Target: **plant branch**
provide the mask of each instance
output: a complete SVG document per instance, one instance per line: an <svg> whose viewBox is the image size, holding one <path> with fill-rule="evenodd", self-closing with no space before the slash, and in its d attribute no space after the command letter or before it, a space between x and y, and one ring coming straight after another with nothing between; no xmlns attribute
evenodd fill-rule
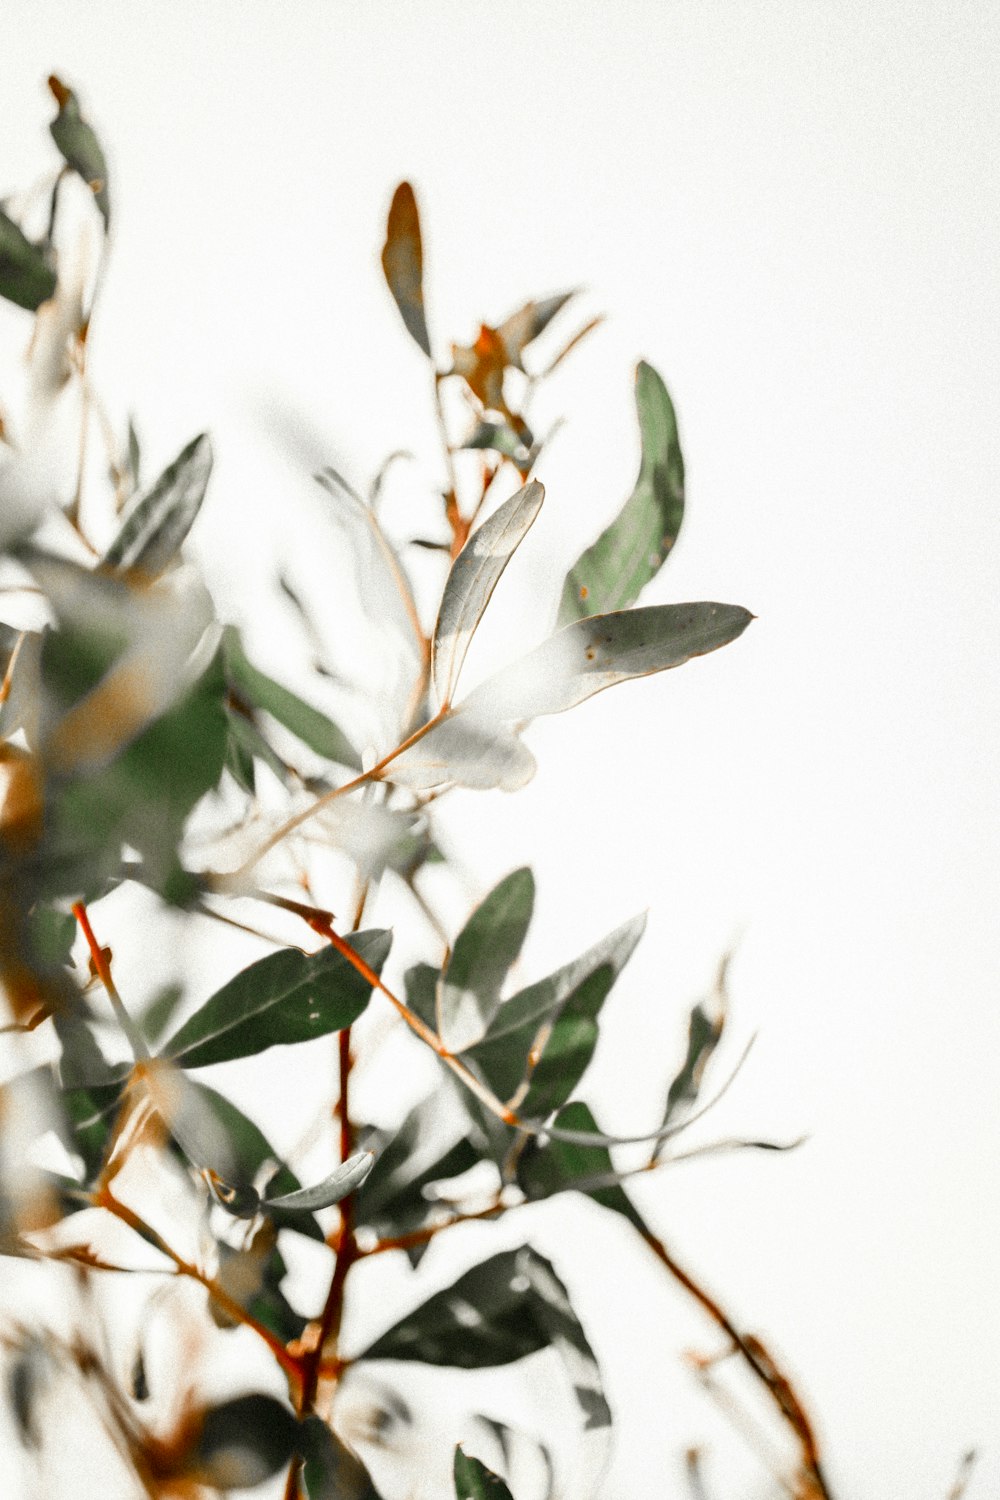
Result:
<svg viewBox="0 0 1000 1500"><path fill-rule="evenodd" d="M152 1054L141 1032L127 1011L114 983L107 954L97 941L83 902L79 900L70 908L87 942L95 972L103 984L114 1012L128 1041L136 1061L148 1060Z"/></svg>

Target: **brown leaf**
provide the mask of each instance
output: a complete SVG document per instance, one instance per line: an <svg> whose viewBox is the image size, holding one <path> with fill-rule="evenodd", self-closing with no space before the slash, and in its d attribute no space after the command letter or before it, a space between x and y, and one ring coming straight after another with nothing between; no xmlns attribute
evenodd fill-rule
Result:
<svg viewBox="0 0 1000 1500"><path fill-rule="evenodd" d="M421 232L417 206L412 186L404 180L397 188L392 200L387 223L387 235L381 258L381 262L387 283L408 330L427 357L432 357L425 317L422 278L423 265Z"/></svg>

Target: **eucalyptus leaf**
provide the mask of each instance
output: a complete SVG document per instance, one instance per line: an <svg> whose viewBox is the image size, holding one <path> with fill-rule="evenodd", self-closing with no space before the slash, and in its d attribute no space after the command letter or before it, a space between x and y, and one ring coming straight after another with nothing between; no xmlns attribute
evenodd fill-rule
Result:
<svg viewBox="0 0 1000 1500"><path fill-rule="evenodd" d="M164 1054L182 1067L190 1068L257 1054L274 1045L290 1045L351 1026L369 1002L370 986L344 956L328 945L310 956L290 947L271 954L243 970L205 1002L164 1047ZM380 929L354 935L352 947L377 972L387 956L392 935Z"/></svg>
<svg viewBox="0 0 1000 1500"><path fill-rule="evenodd" d="M210 1408L203 1415L196 1441L183 1468L199 1481L224 1491L255 1487L283 1467L298 1449L299 1427L292 1412L272 1396L252 1392Z"/></svg>
<svg viewBox="0 0 1000 1500"><path fill-rule="evenodd" d="M675 543L684 515L684 467L673 404L661 378L653 367L642 361L637 367L635 395L642 450L639 474L632 493L620 513L594 544L582 554L565 579L557 623L563 626L578 618L629 608L659 569Z"/></svg>
<svg viewBox="0 0 1000 1500"><path fill-rule="evenodd" d="M105 554L104 562L107 567L122 570L134 570L149 578L157 577L176 557L200 510L212 471L213 455L210 438L203 433L191 441L163 472L146 494L137 499L126 514L117 535Z"/></svg>
<svg viewBox="0 0 1000 1500"><path fill-rule="evenodd" d="M514 731L485 714L481 717L466 711L457 711L442 718L421 738L393 759L383 774L384 779L415 791L432 789L449 784L480 790L500 789L506 791L517 790L528 782L534 774L536 763L533 756Z"/></svg>
<svg viewBox="0 0 1000 1500"><path fill-rule="evenodd" d="M505 1482L476 1457L465 1454L460 1446L456 1446L454 1458L453 1472L456 1500L514 1500Z"/></svg>
<svg viewBox="0 0 1000 1500"><path fill-rule="evenodd" d="M576 293L571 291L544 298L529 301L510 315L499 325L497 332L502 340L510 365L522 370L521 356L525 348L543 333L550 323Z"/></svg>
<svg viewBox="0 0 1000 1500"><path fill-rule="evenodd" d="M36 312L40 305L54 295L56 288L56 275L49 263L45 249L29 240L17 224L0 207L0 296L29 311Z"/></svg>
<svg viewBox="0 0 1000 1500"><path fill-rule="evenodd" d="M502 1099L511 1097L527 1073L529 1059L543 1025L551 1025L572 996L597 974L610 969L610 982L617 977L635 949L645 927L646 914L639 914L613 931L575 960L515 994L500 1006L484 1038L469 1050L467 1056L474 1060L497 1095Z"/></svg>
<svg viewBox="0 0 1000 1500"><path fill-rule="evenodd" d="M518 1109L524 1118L543 1119L565 1103L576 1087L593 1057L599 1034L597 1016L617 976L611 964L604 964L585 978L567 999L542 1044L541 1053L528 1076L528 1089Z"/></svg>
<svg viewBox="0 0 1000 1500"><path fill-rule="evenodd" d="M472 533L453 565L444 589L432 643L432 676L439 704L450 704L471 640L495 588L511 557L538 515L544 496L543 485L533 480L505 502Z"/></svg>
<svg viewBox="0 0 1000 1500"><path fill-rule="evenodd" d="M280 1209L286 1211L314 1211L334 1205L353 1192L364 1182L375 1164L374 1152L364 1150L350 1156L332 1174L314 1187L304 1188L276 1197L267 1196L262 1200L267 1209Z"/></svg>
<svg viewBox="0 0 1000 1500"><path fill-rule="evenodd" d="M431 357L430 342L426 323L422 280L423 272L422 241L418 209L412 186L404 180L396 188L389 211L386 239L381 258L382 267L387 283L408 331L427 357Z"/></svg>
<svg viewBox="0 0 1000 1500"><path fill-rule="evenodd" d="M616 1174L607 1146L573 1144L557 1139L541 1140L536 1136L527 1142L518 1159L517 1181L529 1200L545 1199L563 1191L574 1190L584 1193L602 1206L625 1217L641 1233L647 1227L622 1186L614 1181ZM555 1121L557 1127L598 1137L600 1130L589 1107L581 1101L574 1101L560 1110Z"/></svg>
<svg viewBox="0 0 1000 1500"><path fill-rule="evenodd" d="M96 203L106 228L110 217L110 199L108 189L108 171L103 149L92 127L82 114L76 94L53 75L48 80L49 87L59 106L59 111L49 130L55 143L67 163L93 191Z"/></svg>
<svg viewBox="0 0 1000 1500"><path fill-rule="evenodd" d="M565 712L600 691L624 681L678 666L736 640L754 617L743 607L707 602L696 603L645 607L579 620L564 627L529 654L479 685L458 707L457 711L495 720L526 721L541 715Z"/></svg>
<svg viewBox="0 0 1000 1500"><path fill-rule="evenodd" d="M223 649L227 678L234 689L251 706L269 714L318 755L352 769L361 770L360 757L343 732L325 715L253 665L245 655L238 631L232 626L227 626L223 633ZM261 758L266 759L265 751L260 750Z"/></svg>
<svg viewBox="0 0 1000 1500"><path fill-rule="evenodd" d="M473 912L456 941L437 991L439 1034L450 1052L462 1051L482 1038L499 1007L501 990L509 970L521 951L533 913L535 886L531 870L523 867L504 878Z"/></svg>
<svg viewBox="0 0 1000 1500"><path fill-rule="evenodd" d="M304 1460L303 1478L309 1500L381 1500L370 1477L360 1461L318 1416L312 1415L301 1422L298 1442L300 1453Z"/></svg>

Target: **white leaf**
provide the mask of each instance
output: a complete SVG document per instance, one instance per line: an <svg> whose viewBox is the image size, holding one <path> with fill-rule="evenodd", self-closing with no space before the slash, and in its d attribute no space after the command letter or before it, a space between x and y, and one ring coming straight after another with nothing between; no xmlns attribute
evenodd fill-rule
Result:
<svg viewBox="0 0 1000 1500"><path fill-rule="evenodd" d="M434 634L432 653L432 675L439 704L449 704L474 633L506 565L538 515L544 496L543 485L533 480L509 499L473 533L452 566L443 594Z"/></svg>
<svg viewBox="0 0 1000 1500"><path fill-rule="evenodd" d="M385 779L414 790L425 790L449 783L473 789L517 790L532 778L535 768L534 757L512 729L472 713L456 711L443 719L424 736L391 762L384 773Z"/></svg>

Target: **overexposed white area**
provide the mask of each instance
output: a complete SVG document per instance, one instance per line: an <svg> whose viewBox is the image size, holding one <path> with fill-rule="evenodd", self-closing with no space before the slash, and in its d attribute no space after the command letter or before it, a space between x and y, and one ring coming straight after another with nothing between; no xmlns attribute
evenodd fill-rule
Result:
<svg viewBox="0 0 1000 1500"><path fill-rule="evenodd" d="M643 1182L639 1200L654 1224L736 1315L780 1350L817 1416L832 1486L850 1500L944 1500L966 1448L982 1450L967 1500L988 1500L1000 1486L1000 1311L997 1298L998 984L998 447L997 110L1000 12L985 0L944 7L911 0L675 0L368 3L310 0L157 4L7 1L0 58L0 193L30 181L48 165L46 75L53 70L78 89L109 150L115 206L113 261L94 330L93 375L116 412L133 411L152 473L204 427L212 432L218 467L193 539L224 613L242 620L263 664L278 665L291 635L272 583L278 567L318 588L308 468L327 459L364 485L391 449L412 448L425 474L441 477L427 370L386 293L377 258L393 186L408 176L422 204L429 320L441 354L531 296L583 285L581 308L610 316L550 383L543 415L569 417L539 466L547 505L498 593L468 664L469 682L547 633L564 570L621 505L636 472L632 369L641 356L661 370L677 405L689 476L682 540L643 602L711 598L747 605L758 619L733 647L675 673L618 689L529 731L539 775L521 794L458 794L447 827L479 895L515 864L532 863L540 894L522 971L532 978L647 905L650 927L612 1002L587 1092L605 1128L632 1132L655 1124L691 1004L735 940L728 1062L758 1032L746 1067L699 1135L810 1136L798 1153L712 1158ZM714 1500L764 1491L726 1420L699 1395L681 1351L717 1347L715 1334L616 1225L580 1203L546 1213L538 1241L565 1274L604 1366L619 1437L603 1500L684 1496L683 1449L704 1445ZM312 435L289 453L288 412ZM412 534L432 523L424 498Z"/></svg>

